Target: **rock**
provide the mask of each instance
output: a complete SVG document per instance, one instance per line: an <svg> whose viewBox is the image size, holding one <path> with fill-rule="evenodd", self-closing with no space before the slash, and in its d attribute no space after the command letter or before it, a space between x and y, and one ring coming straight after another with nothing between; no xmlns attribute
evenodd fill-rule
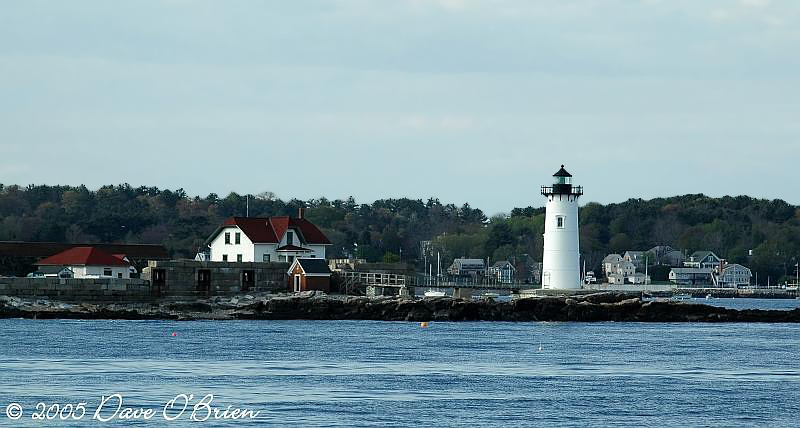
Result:
<svg viewBox="0 0 800 428"><path fill-rule="evenodd" d="M328 296L320 292L307 292L301 295L263 297L258 299L218 299L165 303L140 303L97 305L84 303L77 306L61 302L39 300L32 302L13 297L0 296L0 317L116 319L292 319L419 321L443 320L454 321L583 321L694 322L800 322L800 308L791 311L733 310L704 305L654 301L642 303L640 299L624 293L602 293L580 297L532 297L509 302L473 301L449 298L417 299L385 296L377 298L346 296Z"/></svg>
<svg viewBox="0 0 800 428"><path fill-rule="evenodd" d="M212 308L210 304L197 301L199 302L178 302L169 304L168 307L169 310L175 312L211 312Z"/></svg>

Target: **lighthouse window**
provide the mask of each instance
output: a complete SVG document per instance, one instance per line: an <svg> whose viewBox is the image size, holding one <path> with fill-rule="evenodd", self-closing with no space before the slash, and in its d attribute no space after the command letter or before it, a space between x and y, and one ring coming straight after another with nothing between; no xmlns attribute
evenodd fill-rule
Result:
<svg viewBox="0 0 800 428"><path fill-rule="evenodd" d="M556 217L557 223L557 228L564 228L564 217L562 216L558 216Z"/></svg>

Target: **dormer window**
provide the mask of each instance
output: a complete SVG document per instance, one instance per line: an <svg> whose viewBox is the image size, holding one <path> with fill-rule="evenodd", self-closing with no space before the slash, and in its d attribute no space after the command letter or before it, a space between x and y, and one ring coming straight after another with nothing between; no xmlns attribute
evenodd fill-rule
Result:
<svg viewBox="0 0 800 428"><path fill-rule="evenodd" d="M286 235L287 235L286 239L287 245L293 245L293 233L292 231L288 231Z"/></svg>

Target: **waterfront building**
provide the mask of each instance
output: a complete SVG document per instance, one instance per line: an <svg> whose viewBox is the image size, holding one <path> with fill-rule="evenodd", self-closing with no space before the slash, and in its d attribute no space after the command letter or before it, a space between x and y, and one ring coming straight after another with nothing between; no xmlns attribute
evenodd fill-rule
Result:
<svg viewBox="0 0 800 428"><path fill-rule="evenodd" d="M614 265L619 263L624 260L622 256L618 254L609 254L603 259L602 264L602 268L603 272L606 276L615 272L611 269L613 269Z"/></svg>
<svg viewBox="0 0 800 428"><path fill-rule="evenodd" d="M75 247L38 261L36 265L41 275L34 272L31 276L48 276L48 272L54 273L60 277L85 278L120 278L129 279L136 276L137 271L128 261L124 255L113 255L94 247L83 246L85 247Z"/></svg>
<svg viewBox="0 0 800 428"><path fill-rule="evenodd" d="M677 285L708 286L712 286L714 281L713 274L715 269L709 268L681 267L683 268L671 268L669 275L669 280L673 283Z"/></svg>
<svg viewBox="0 0 800 428"><path fill-rule="evenodd" d="M328 264L324 259L296 258L287 272L289 277L289 289L294 292L313 291L311 290L322 291L328 293L330 292L330 283L331 271L328 266Z"/></svg>
<svg viewBox="0 0 800 428"><path fill-rule="evenodd" d="M731 288L735 288L749 286L752 278L752 273L750 269L740 264L728 264L723 267L721 272L717 278L717 282L720 287Z"/></svg>
<svg viewBox="0 0 800 428"><path fill-rule="evenodd" d="M146 266L149 260L169 260L170 256L164 245L142 244L109 244L34 242L0 241L0 276L24 276L31 273L34 269L41 271L41 267L37 269L35 263L40 260L50 257L76 247L92 247L109 254L124 254L126 259L138 272Z"/></svg>
<svg viewBox="0 0 800 428"><path fill-rule="evenodd" d="M455 259L451 265L447 270L448 273L453 276L470 276L475 277L480 276L484 276L486 272L485 261L482 259L469 259L464 257Z"/></svg>
<svg viewBox="0 0 800 428"><path fill-rule="evenodd" d="M711 251L696 251L686 260L682 263L685 267L694 268L704 268L719 269L722 263L722 259L713 252Z"/></svg>
<svg viewBox="0 0 800 428"><path fill-rule="evenodd" d="M331 243L325 235L313 224L304 217L304 209L300 208L297 218L284 216L264 218L242 217L231 217L218 227L206 241L209 251L208 260L215 262L286 262L291 263L298 258L311 258L326 259L326 249Z"/></svg>
<svg viewBox="0 0 800 428"><path fill-rule="evenodd" d="M507 261L498 261L488 269L488 276L498 283L505 284L509 284L513 283L515 278L516 270L514 266L511 262Z"/></svg>
<svg viewBox="0 0 800 428"><path fill-rule="evenodd" d="M572 186L572 175L567 172L563 166L554 174L555 182L549 186L542 186L541 194L547 197L545 221L542 285L544 289L577 289L581 288L578 219L578 199L583 193L582 186Z"/></svg>
<svg viewBox="0 0 800 428"><path fill-rule="evenodd" d="M644 263L650 260L646 260L648 256L645 251L626 251L623 256L623 260L630 262L634 265L635 269L640 270L644 268Z"/></svg>

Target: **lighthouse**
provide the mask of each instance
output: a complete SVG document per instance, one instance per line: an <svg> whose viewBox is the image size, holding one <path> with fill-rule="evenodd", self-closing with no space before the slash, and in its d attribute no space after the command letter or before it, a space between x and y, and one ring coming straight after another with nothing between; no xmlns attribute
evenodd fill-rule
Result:
<svg viewBox="0 0 800 428"><path fill-rule="evenodd" d="M555 182L549 186L542 186L541 193L547 197L545 224L543 258L542 285L543 289L581 289L578 223L578 199L583 193L582 186L572 186L572 177L561 164L561 169L554 174Z"/></svg>

